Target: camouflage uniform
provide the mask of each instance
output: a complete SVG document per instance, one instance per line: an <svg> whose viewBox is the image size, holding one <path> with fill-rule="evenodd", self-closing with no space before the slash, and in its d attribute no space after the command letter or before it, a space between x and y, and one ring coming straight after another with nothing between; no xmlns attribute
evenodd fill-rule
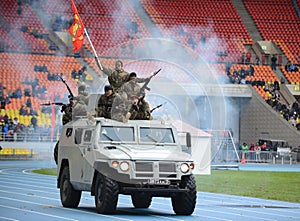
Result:
<svg viewBox="0 0 300 221"><path fill-rule="evenodd" d="M62 107L61 112L63 112L62 121L63 125L67 124L68 122L72 121L72 112L73 106L70 102L69 104L64 104Z"/></svg>
<svg viewBox="0 0 300 221"><path fill-rule="evenodd" d="M130 74L122 69L119 69L121 70L107 68L103 66L103 72L108 76L108 80L110 85L113 89L114 92L117 93L124 83L128 82L130 79ZM146 81L146 78L137 78L137 82L140 83L142 83Z"/></svg>
<svg viewBox="0 0 300 221"><path fill-rule="evenodd" d="M101 95L101 96L98 101L97 117L102 117L111 119L111 112L114 100L116 96L116 94L112 93L111 95L107 96L105 94Z"/></svg>
<svg viewBox="0 0 300 221"><path fill-rule="evenodd" d="M126 107L125 102L120 95L116 93L115 96L112 107L111 112L111 119L113 119L118 121L125 122L127 121L125 117L125 116L128 111Z"/></svg>
<svg viewBox="0 0 300 221"><path fill-rule="evenodd" d="M131 80L123 85L120 89L120 94L123 99L124 99L126 107L127 112L129 112L129 114L127 117L127 119L129 115L129 119L134 120L147 120L152 119L150 112L149 104L142 98L139 97L144 95L141 94L141 88L135 81Z"/></svg>
<svg viewBox="0 0 300 221"><path fill-rule="evenodd" d="M124 83L122 87L119 90L120 95L121 95L124 100L129 100L131 101L132 96L139 96L141 91L141 88L135 81L131 80L131 81Z"/></svg>
<svg viewBox="0 0 300 221"><path fill-rule="evenodd" d="M73 109L73 119L75 119L75 117L82 116L87 116L87 108L89 96L87 92L81 91L80 90L78 96L74 98L75 102L76 102Z"/></svg>
<svg viewBox="0 0 300 221"><path fill-rule="evenodd" d="M132 105L132 107L130 111L129 112L131 113L130 120L151 120L154 118L151 115L151 111L149 105L150 104L143 99L142 99L138 105Z"/></svg>

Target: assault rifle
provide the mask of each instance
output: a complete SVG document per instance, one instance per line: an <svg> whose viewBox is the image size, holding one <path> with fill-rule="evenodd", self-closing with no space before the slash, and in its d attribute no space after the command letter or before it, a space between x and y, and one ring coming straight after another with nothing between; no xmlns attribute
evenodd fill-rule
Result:
<svg viewBox="0 0 300 221"><path fill-rule="evenodd" d="M148 85L150 82L152 78L153 77L157 75L161 70L161 68L159 69L153 73L153 75L147 78L144 84L141 88L140 91L140 95L141 95L138 101L137 105L139 105L142 100L144 99L145 95L145 90L146 90L150 91L150 87L149 89Z"/></svg>
<svg viewBox="0 0 300 221"><path fill-rule="evenodd" d="M152 78L153 77L157 75L161 70L161 68L159 69L153 73L153 75L146 79L146 80L143 86L141 87L140 94L144 94L145 93L145 89L146 90L150 91L150 87L149 89L148 85L150 82Z"/></svg>
<svg viewBox="0 0 300 221"><path fill-rule="evenodd" d="M48 106L52 105L56 105L63 106L61 108L61 112L64 112L68 106L69 105L61 102L49 102L47 103L39 104L41 105Z"/></svg>
<svg viewBox="0 0 300 221"><path fill-rule="evenodd" d="M168 102L164 102L164 103L157 106L151 109L150 112L151 113L155 110L161 107L167 103Z"/></svg>
<svg viewBox="0 0 300 221"><path fill-rule="evenodd" d="M61 80L66 86L69 93L69 97L68 95L69 98L74 98L74 96L70 88L66 82L66 80L61 77L63 76L59 75L58 76Z"/></svg>
<svg viewBox="0 0 300 221"><path fill-rule="evenodd" d="M39 105L43 105L46 106L55 105L60 105L58 106L66 105L64 103L60 102L49 102L47 103L43 103Z"/></svg>

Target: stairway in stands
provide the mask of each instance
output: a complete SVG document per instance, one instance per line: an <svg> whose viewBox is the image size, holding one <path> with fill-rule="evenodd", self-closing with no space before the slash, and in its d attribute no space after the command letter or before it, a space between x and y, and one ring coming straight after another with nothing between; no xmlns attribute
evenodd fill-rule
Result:
<svg viewBox="0 0 300 221"><path fill-rule="evenodd" d="M255 42L263 40L252 18L248 12L242 0L231 0L236 9L240 16L251 37L254 43Z"/></svg>

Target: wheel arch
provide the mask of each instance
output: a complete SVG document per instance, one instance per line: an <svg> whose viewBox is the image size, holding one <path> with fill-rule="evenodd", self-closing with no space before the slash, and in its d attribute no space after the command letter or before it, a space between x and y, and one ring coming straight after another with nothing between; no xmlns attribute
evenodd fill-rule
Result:
<svg viewBox="0 0 300 221"><path fill-rule="evenodd" d="M61 172L62 174L63 169L65 166L69 166L69 162L68 159L62 159L60 168L59 175L57 181L57 188L59 188L60 181L61 177Z"/></svg>
<svg viewBox="0 0 300 221"><path fill-rule="evenodd" d="M95 196L95 191L96 181L98 174L101 174L96 170L94 170L94 175L92 183L91 192L91 196Z"/></svg>

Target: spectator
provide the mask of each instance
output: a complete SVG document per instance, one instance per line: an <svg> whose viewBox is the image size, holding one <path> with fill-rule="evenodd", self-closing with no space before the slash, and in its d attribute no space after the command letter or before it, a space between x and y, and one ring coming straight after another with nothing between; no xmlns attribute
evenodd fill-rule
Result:
<svg viewBox="0 0 300 221"><path fill-rule="evenodd" d="M255 158L256 162L260 162L261 160L260 154L261 152L261 146L260 148L259 143L256 143L255 150Z"/></svg>
<svg viewBox="0 0 300 221"><path fill-rule="evenodd" d="M276 70L277 62L277 58L274 54L271 58L271 68L272 70Z"/></svg>
<svg viewBox="0 0 300 221"><path fill-rule="evenodd" d="M244 64L245 60L245 52L242 52L241 57L241 63Z"/></svg>
<svg viewBox="0 0 300 221"><path fill-rule="evenodd" d="M29 96L26 102L26 107L31 108L32 108L32 103L30 97L31 96Z"/></svg>
<svg viewBox="0 0 300 221"><path fill-rule="evenodd" d="M260 64L260 60L258 55L257 55L255 60L255 64L258 65Z"/></svg>
<svg viewBox="0 0 300 221"><path fill-rule="evenodd" d="M246 56L246 58L245 63L248 64L250 63L252 55L251 55L250 51L247 51Z"/></svg>
<svg viewBox="0 0 300 221"><path fill-rule="evenodd" d="M242 146L241 145L241 149L244 153L248 151L249 148L248 147L247 143L244 142Z"/></svg>
<svg viewBox="0 0 300 221"><path fill-rule="evenodd" d="M34 130L37 126L37 118L34 116L32 116L31 121L32 126L33 124Z"/></svg>
<svg viewBox="0 0 300 221"><path fill-rule="evenodd" d="M1 99L1 109L5 109L6 105L6 99L7 98L3 97Z"/></svg>
<svg viewBox="0 0 300 221"><path fill-rule="evenodd" d="M254 155L255 147L254 142L251 142L251 144L249 148L249 151L251 151L250 154L250 159L253 160L254 160Z"/></svg>

